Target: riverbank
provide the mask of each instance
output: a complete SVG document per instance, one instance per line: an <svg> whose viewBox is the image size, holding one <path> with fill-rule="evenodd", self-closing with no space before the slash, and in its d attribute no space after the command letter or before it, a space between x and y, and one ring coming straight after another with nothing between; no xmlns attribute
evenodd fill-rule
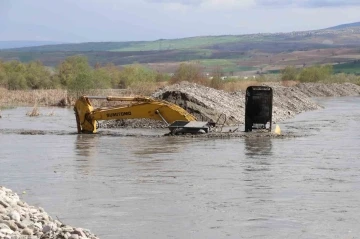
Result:
<svg viewBox="0 0 360 239"><path fill-rule="evenodd" d="M44 107L57 106L61 107L73 105L76 98L83 94L80 92L69 92L66 90L61 89L35 90L8 90L0 87L0 109L17 107L26 106L35 106ZM102 90L90 90L85 93L88 95L118 95L131 94L131 90L113 89L106 89Z"/></svg>
<svg viewBox="0 0 360 239"><path fill-rule="evenodd" d="M183 82L179 84L170 85L159 89L150 96L177 104L195 116L200 120L217 122L218 121L224 122L229 126L243 124L245 111L245 91L227 92L222 90L218 90L193 83ZM303 112L319 109L322 107L312 100L313 97L328 97L351 96L360 95L360 86L350 83L302 83L290 86L283 86L279 83L266 82L264 85L268 85L272 87L274 92L273 107L273 122L275 123L283 121L296 115ZM76 98L72 92L71 96L66 90L44 90L22 91L9 91L4 89L0 89L0 109L5 108L21 106L69 106L73 105ZM163 128L167 126L162 122L145 119L135 119L131 120L121 120L105 122L101 122L102 128L112 128L125 127L140 128L144 127L159 128ZM96 90L86 93L90 95L98 95L107 96L111 95L122 96L129 96L134 94L129 90L125 90L114 89L110 90Z"/></svg>
<svg viewBox="0 0 360 239"><path fill-rule="evenodd" d="M60 221L52 218L43 208L32 206L21 200L19 196L10 189L0 186L0 238L29 238L33 239L40 238L52 238L75 239L81 238L84 239L99 239L96 235L92 234L89 230L68 225L67 225Z"/></svg>

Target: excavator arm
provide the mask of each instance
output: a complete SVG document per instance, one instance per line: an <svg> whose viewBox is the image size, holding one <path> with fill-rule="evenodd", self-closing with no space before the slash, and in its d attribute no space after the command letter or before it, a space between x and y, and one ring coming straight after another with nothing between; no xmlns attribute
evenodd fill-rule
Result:
<svg viewBox="0 0 360 239"><path fill-rule="evenodd" d="M77 127L78 133L96 133L96 121L101 120L128 119L145 118L165 121L169 126L175 122L187 122L196 121L196 118L182 108L172 103L147 97L111 97L113 96L105 97L81 96L75 103L74 109L77 123ZM101 99L109 101L114 101L129 102L129 104L103 108L94 109L89 99ZM179 123L176 123L174 127L176 128Z"/></svg>

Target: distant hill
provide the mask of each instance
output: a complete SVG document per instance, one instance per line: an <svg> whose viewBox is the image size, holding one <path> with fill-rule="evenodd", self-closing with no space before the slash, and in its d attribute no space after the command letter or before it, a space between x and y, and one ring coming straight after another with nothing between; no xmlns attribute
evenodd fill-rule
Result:
<svg viewBox="0 0 360 239"><path fill-rule="evenodd" d="M126 65L136 63L145 64L158 70L172 72L177 63L193 61L201 64L207 71L211 71L218 67L231 74L244 71L263 72L280 69L288 65L305 66L316 64L336 64L349 62L360 59L360 22L356 22L319 30L277 33L265 33L241 35L202 36L177 39L161 39L154 41L104 42L96 42L56 44L52 42L0 42L0 59L7 60L18 60L24 62L38 60L49 66L55 66L68 57L74 55L83 55L87 57L91 65L112 63L116 65Z"/></svg>
<svg viewBox="0 0 360 239"><path fill-rule="evenodd" d="M62 42L44 41L0 41L0 49L6 49L17 48L30 47L46 45L52 45L59 44Z"/></svg>
<svg viewBox="0 0 360 239"><path fill-rule="evenodd" d="M360 27L360 22L355 22L353 23L343 24L336 26L332 26L334 27L327 28L327 30L338 30L347 28L356 27Z"/></svg>
<svg viewBox="0 0 360 239"><path fill-rule="evenodd" d="M253 49L253 45L260 45L263 43L269 47L269 44L274 45L268 48L273 53L275 47L278 51L299 50L313 48L318 48L322 45L329 48L328 43L339 45L360 45L360 22L356 22L332 27L330 28L317 30L281 33L265 33L242 35L203 36L192 37L179 39L161 39L154 41L139 41L117 42L95 42L56 44L52 42L13 42L12 46L23 44L27 44L27 47L6 47L8 52L101 52L122 52L151 51L188 50L200 50L208 52L220 50L241 51ZM295 45L288 49L286 47L290 45ZM351 27L351 31L347 29Z"/></svg>
<svg viewBox="0 0 360 239"><path fill-rule="evenodd" d="M111 51L113 50L125 48L130 46L134 44L142 44L145 42L86 42L84 43L66 43L60 44L62 43L54 44L44 44L31 46L23 47L8 48L7 51L28 52L39 52L60 51L80 51L78 52L85 51Z"/></svg>

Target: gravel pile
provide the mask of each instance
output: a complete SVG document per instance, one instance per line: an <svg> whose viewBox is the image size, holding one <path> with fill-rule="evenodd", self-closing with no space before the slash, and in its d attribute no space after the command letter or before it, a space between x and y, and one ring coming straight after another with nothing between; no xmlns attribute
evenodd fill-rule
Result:
<svg viewBox="0 0 360 239"><path fill-rule="evenodd" d="M100 122L99 123L98 127L101 128L105 129L118 128L150 128L148 129L155 128L166 128L168 127L166 123L162 121L150 119L127 119L123 120L112 120Z"/></svg>
<svg viewBox="0 0 360 239"><path fill-rule="evenodd" d="M29 206L26 202L21 201L18 195L11 190L4 187L0 186L0 239L7 239L24 238L29 239L70 239L98 239L98 237L93 234L88 230L80 228L77 228L64 224L58 220L53 219L40 207Z"/></svg>
<svg viewBox="0 0 360 239"><path fill-rule="evenodd" d="M320 109L321 106L312 101L310 97L300 90L299 88L295 87L272 86L273 90L273 119L274 123L283 121L289 118L291 118L300 113L308 111Z"/></svg>
<svg viewBox="0 0 360 239"><path fill-rule="evenodd" d="M169 86L168 86L154 93L152 97L165 100L176 104L195 116L200 121L210 121L219 122L223 121L223 115L225 115L227 124L231 125L233 124L237 124L243 121L244 115L245 98L241 92L232 94L222 91L196 84L185 82Z"/></svg>
<svg viewBox="0 0 360 239"><path fill-rule="evenodd" d="M245 92L240 91L232 93L228 93L223 91L214 89L199 85L183 82L180 84L172 85L164 88L154 93L153 97L158 98L177 104L189 112L196 116L198 120L213 120L215 123L222 114L226 115L226 125L243 124L244 122L245 110ZM278 122L295 116L295 115L306 111L319 109L321 107L312 101L310 97L302 92L299 88L291 87L284 87L274 84L276 85L271 85L274 93L273 104L273 121ZM224 118L222 117L220 121Z"/></svg>
<svg viewBox="0 0 360 239"><path fill-rule="evenodd" d="M168 101L176 104L195 116L200 121L210 121L222 123L226 120L226 125L233 125L244 124L245 110L245 92L240 91L231 93L188 82L182 82L179 84L171 85L163 88L153 93L152 97ZM360 95L360 86L351 83L337 84L309 83L302 83L292 87L284 87L279 83L268 84L273 88L274 95L273 102L273 122L277 123L293 117L298 114L307 111L316 110L322 108L311 99L311 97L346 96L353 96ZM167 126L160 121L145 119L136 119L134 120L125 120L105 122L102 125L103 128L116 128L121 127L144 128L163 128Z"/></svg>
<svg viewBox="0 0 360 239"><path fill-rule="evenodd" d="M310 97L330 97L351 96L356 96L360 95L360 86L350 83L345 83L341 84L337 83L328 84L318 83L301 83L293 87L299 89L306 95Z"/></svg>

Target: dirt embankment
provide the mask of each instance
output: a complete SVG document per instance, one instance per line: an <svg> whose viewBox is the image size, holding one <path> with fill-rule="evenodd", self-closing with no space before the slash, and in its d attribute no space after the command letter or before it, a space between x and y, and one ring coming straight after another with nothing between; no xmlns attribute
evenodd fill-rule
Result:
<svg viewBox="0 0 360 239"><path fill-rule="evenodd" d="M219 123L225 118L221 116L226 115L226 125L244 124L245 108L245 92L241 91L229 93L194 84L183 82L183 83L167 87L153 94L153 97L162 99L177 104L189 112L195 115L198 119L207 121L210 120L217 122L220 116ZM273 105L273 121L278 122L284 120L304 111L319 109L321 107L316 104L298 88L294 87L284 87L277 85L273 85L274 94Z"/></svg>
<svg viewBox="0 0 360 239"><path fill-rule="evenodd" d="M331 84L311 83L301 83L295 86L295 87L299 89L306 95L310 97L331 97L352 96L359 96L360 94L360 86L350 83L341 83L343 84L335 83Z"/></svg>
<svg viewBox="0 0 360 239"><path fill-rule="evenodd" d="M162 99L179 105L194 115L199 119L203 119L217 121L221 114L225 114L229 125L234 124L244 124L245 106L245 92L241 91L232 93L217 90L199 85L184 82L182 83L166 87L154 93L153 97ZM351 96L360 95L360 86L348 83L339 84L303 83L292 87L285 87L278 84L269 84L273 89L274 94L273 103L273 119L275 123L292 117L302 112L319 109L321 106L315 103L310 97L339 96Z"/></svg>
<svg viewBox="0 0 360 239"><path fill-rule="evenodd" d="M168 101L177 104L195 116L198 120L205 121L211 121L222 123L226 118L226 125L236 125L244 123L245 107L245 92L241 91L230 93L199 85L186 82L165 87L152 94L152 97ZM315 103L310 97L348 96L360 95L360 86L348 83L340 84L304 83L289 87L281 86L279 83L267 84L272 87L274 92L273 105L273 122L276 123L285 120L305 111L320 109L322 107ZM110 125L120 127L167 127L161 122L155 122L151 120L129 120L125 121L118 121Z"/></svg>

